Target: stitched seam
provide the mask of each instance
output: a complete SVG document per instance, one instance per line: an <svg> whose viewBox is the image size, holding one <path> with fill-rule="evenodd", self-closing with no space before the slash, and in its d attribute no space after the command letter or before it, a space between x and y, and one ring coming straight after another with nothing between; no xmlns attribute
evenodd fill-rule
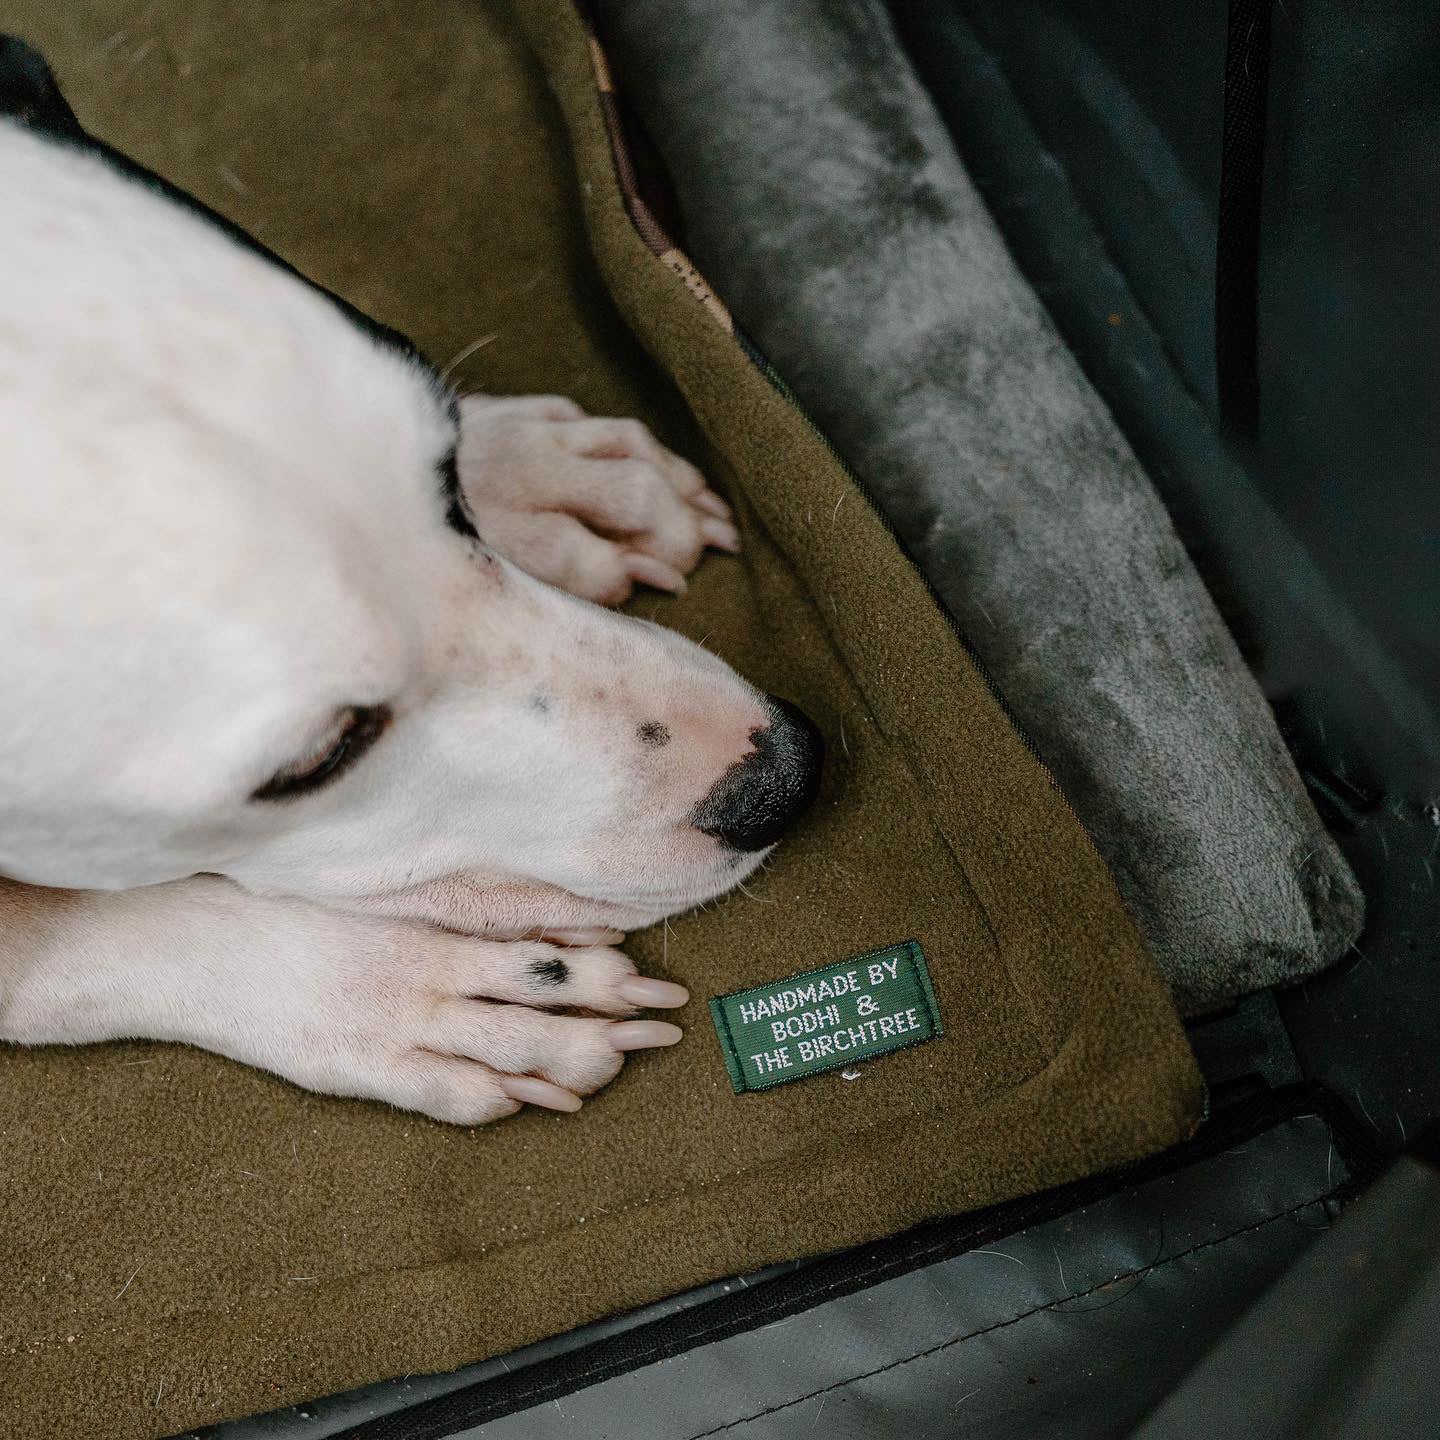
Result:
<svg viewBox="0 0 1440 1440"><path fill-rule="evenodd" d="M1141 1280L1153 1273L1199 1252L1227 1242L1242 1235L1253 1233L1323 1201L1327 1196L1321 1195L1290 1207L1280 1213L1239 1228L1220 1237L1199 1243L1160 1262L1127 1271L1077 1292L1035 1306L1009 1319L998 1321L944 1341L865 1372L847 1378L692 1436L688 1440L701 1440L854 1384L1011 1326L1040 1313L1086 1297L1106 1287L1138 1276ZM1117 1302L1138 1288L1138 1283L1117 1298Z"/></svg>
<svg viewBox="0 0 1440 1440"><path fill-rule="evenodd" d="M744 1077L732 1031L721 997L713 997L708 1003L708 1008L720 1038L723 1061L734 1093L738 1095L745 1093Z"/></svg>

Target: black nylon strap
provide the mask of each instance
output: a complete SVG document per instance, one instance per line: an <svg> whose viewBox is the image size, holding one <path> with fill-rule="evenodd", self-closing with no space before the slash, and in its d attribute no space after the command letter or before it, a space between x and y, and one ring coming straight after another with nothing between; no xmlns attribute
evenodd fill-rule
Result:
<svg viewBox="0 0 1440 1440"><path fill-rule="evenodd" d="M1221 176L1216 264L1215 336L1218 396L1221 422L1228 434L1252 438L1258 429L1257 320L1257 281L1271 24L1271 0L1230 0L1225 68Z"/></svg>

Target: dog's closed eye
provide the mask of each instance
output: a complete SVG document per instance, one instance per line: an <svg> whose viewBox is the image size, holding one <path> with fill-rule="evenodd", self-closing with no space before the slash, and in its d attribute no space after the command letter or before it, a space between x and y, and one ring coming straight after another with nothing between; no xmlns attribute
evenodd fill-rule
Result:
<svg viewBox="0 0 1440 1440"><path fill-rule="evenodd" d="M337 715L334 723L317 743L293 763L284 767L252 794L251 800L266 801L286 799L315 791L335 779L356 763L381 735L391 719L389 706L349 706Z"/></svg>

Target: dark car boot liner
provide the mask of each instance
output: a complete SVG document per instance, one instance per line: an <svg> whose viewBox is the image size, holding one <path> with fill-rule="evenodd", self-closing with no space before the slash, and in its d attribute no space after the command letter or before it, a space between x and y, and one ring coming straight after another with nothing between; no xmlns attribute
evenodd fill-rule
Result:
<svg viewBox="0 0 1440 1440"><path fill-rule="evenodd" d="M875 510L734 332L723 310L621 185L606 70L579 14L564 4L485 5L436 0L358 8L147 1L69 7L5 0L0 24L44 51L84 126L239 223L305 273L412 338L440 364L471 349L455 376L468 388L571 393L592 412L637 415L704 468L734 501L746 537L743 557L707 559L682 600L643 599L640 611L708 643L761 686L798 702L824 729L830 755L817 807L747 894L630 942L638 964L691 986L684 1044L639 1058L577 1117L533 1113L478 1131L312 1094L197 1050L145 1043L3 1052L0 1082L0 1426L10 1437L150 1437L411 1371L448 1369L726 1274L861 1242L1123 1164L1186 1136L1200 1117L1203 1091L1167 994L1093 845ZM736 1096L706 999L912 939L926 955L944 1035L841 1073Z"/></svg>
<svg viewBox="0 0 1440 1440"><path fill-rule="evenodd" d="M557 1440L576 1435L648 1440L694 1440L723 1432L753 1439L819 1433L848 1437L901 1434L925 1440L972 1434L990 1440L1111 1440L1157 1405L1260 1293L1327 1231L1337 1212L1378 1174L1384 1162L1369 1131L1334 1095L1303 1082L1234 1096L1191 1141L1116 1175L1096 1177L824 1257L788 1274L734 1283L725 1294L552 1356L516 1355L484 1379L360 1423L345 1419L373 1404L393 1406L407 1388L399 1385L237 1424L233 1440L312 1435L346 1440Z"/></svg>

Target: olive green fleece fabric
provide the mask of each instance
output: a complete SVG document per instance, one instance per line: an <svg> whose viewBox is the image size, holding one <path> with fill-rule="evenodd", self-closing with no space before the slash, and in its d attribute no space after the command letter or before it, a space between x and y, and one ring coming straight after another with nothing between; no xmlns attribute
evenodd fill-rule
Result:
<svg viewBox="0 0 1440 1440"><path fill-rule="evenodd" d="M1167 997L1096 853L875 514L805 422L630 225L617 189L583 25L562 0L502 6L430 0L357 7L171 0L0 0L0 24L46 53L83 125L234 218L298 267L418 342L440 364L484 339L457 371L470 388L571 393L592 411L637 415L704 466L735 502L747 540L743 557L707 559L683 600L641 599L637 609L709 643L754 681L800 703L824 729L830 753L817 807L745 893L630 942L641 968L691 986L682 1045L632 1059L619 1079L574 1117L532 1111L486 1130L449 1127L374 1105L323 1098L193 1049L146 1044L0 1053L0 1430L10 1437L152 1437L407 1371L450 1368L729 1272L855 1242L1123 1162L1181 1137L1199 1118L1203 1091ZM706 1011L706 998L913 937L925 948L945 1029L944 1038L869 1062L853 1084L832 1073L760 1094L734 1096Z"/></svg>

